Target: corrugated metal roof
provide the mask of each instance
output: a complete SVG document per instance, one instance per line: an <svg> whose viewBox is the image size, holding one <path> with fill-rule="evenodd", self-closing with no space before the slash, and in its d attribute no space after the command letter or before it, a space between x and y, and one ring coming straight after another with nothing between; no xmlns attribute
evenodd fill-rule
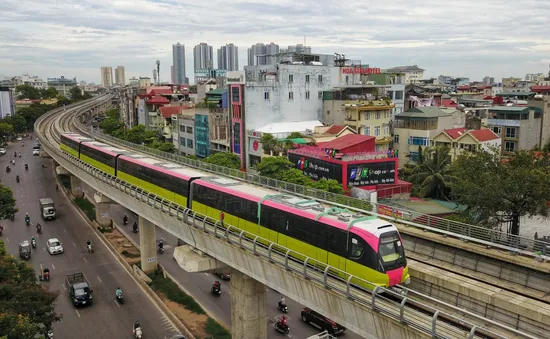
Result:
<svg viewBox="0 0 550 339"><path fill-rule="evenodd" d="M311 121L307 121L287 122L274 123L264 126L255 130L258 132L274 134L286 134L294 132L303 132L307 130L314 131L315 127L322 126L324 125L318 120Z"/></svg>
<svg viewBox="0 0 550 339"><path fill-rule="evenodd" d="M429 106L431 107L416 107L412 108L407 111L395 115L396 119L411 118L434 118L446 116L453 114L442 110L437 107Z"/></svg>

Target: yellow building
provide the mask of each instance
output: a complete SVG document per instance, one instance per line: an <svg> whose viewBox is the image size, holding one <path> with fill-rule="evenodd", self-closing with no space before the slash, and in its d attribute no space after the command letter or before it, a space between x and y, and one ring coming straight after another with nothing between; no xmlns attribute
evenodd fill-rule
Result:
<svg viewBox="0 0 550 339"><path fill-rule="evenodd" d="M395 106L389 102L382 100L373 101L357 100L353 101L347 100L343 106L347 115L344 120L344 124L351 127L356 130L358 134L372 136L376 137L376 151L386 151L392 147L390 145L393 140L391 132L391 111Z"/></svg>
<svg viewBox="0 0 550 339"><path fill-rule="evenodd" d="M443 130L432 138L432 144L435 146L448 147L450 150L451 160L454 161L461 154L466 151L483 150L491 151L496 149L500 154L501 142L501 138L489 129L485 128L477 130L468 130L465 128L456 128L452 129Z"/></svg>

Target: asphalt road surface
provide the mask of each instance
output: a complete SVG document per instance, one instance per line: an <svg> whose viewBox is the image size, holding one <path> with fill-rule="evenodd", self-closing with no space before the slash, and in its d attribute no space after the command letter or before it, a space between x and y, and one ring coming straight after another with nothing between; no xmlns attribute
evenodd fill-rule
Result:
<svg viewBox="0 0 550 339"><path fill-rule="evenodd" d="M173 258L173 249L177 244L177 238L157 227L156 232L157 242L163 239L165 251L163 254L157 254L158 261L196 301L219 321L227 326L231 325L230 282L221 280L217 275L208 273L189 273L182 269ZM286 314L290 328L290 337L302 339L321 332L321 330L300 320L300 314L304 306L286 297L289 312ZM139 233L132 233L132 226L138 216L120 205L111 204L110 209L111 215L116 224L121 226L124 215L129 216L128 225L120 227L124 233L130 236L139 245ZM283 314L277 307L281 294L268 288L267 293L267 308L268 326L273 327L274 322ZM222 285L222 294L219 298L211 295L210 288L215 280L219 280ZM285 337L273 329L268 328L268 338L273 339ZM93 197L94 189L84 184L83 188L87 197ZM361 338L360 336L347 330L344 337L350 339Z"/></svg>
<svg viewBox="0 0 550 339"><path fill-rule="evenodd" d="M56 311L63 315L63 319L53 325L55 339L92 338L133 338L131 329L137 319L142 325L145 338L157 338L162 339L167 335L176 333L174 327L117 260L113 253L103 244L82 218L69 203L61 192L56 192L55 178L51 160L32 155L33 140L25 139L25 147L19 141L8 146L6 155L0 156L1 182L13 190L19 210L14 221L2 220L5 229L1 238L6 244L8 252L18 257L18 244L24 240L31 240L32 235L37 238L37 247L33 251L29 263L38 273L41 267L48 267L51 272L51 281L42 283L60 294L56 303ZM75 308L70 301L64 283L64 275L83 271L93 290L93 306ZM39 209L38 198L52 197L55 202L57 210L57 219L53 221L43 221ZM59 238L63 245L65 253L53 256L46 251L46 240L55 237ZM124 291L125 303L121 306L115 300L115 291L118 286ZM6 173L6 167L13 156L13 151L21 152L22 158L17 157L10 173ZM94 249L94 254L86 253L86 239L91 239ZM24 220L25 213L29 213L31 220L31 226L26 226ZM37 235L35 226L38 221L42 226L42 235ZM19 173L22 182L16 183L16 177ZM29 170L25 172L24 163L29 164ZM45 164L46 168L41 168L41 162Z"/></svg>

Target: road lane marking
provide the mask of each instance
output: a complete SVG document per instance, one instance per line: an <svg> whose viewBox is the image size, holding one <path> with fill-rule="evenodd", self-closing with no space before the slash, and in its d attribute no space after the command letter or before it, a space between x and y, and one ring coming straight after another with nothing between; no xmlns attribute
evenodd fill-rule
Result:
<svg viewBox="0 0 550 339"><path fill-rule="evenodd" d="M79 318L81 317L78 311L79 310L75 310L76 313Z"/></svg>
<svg viewBox="0 0 550 339"><path fill-rule="evenodd" d="M85 258L82 259L87 263L87 259Z"/></svg>
<svg viewBox="0 0 550 339"><path fill-rule="evenodd" d="M72 243L75 248L76 246L76 244L74 242Z"/></svg>
<svg viewBox="0 0 550 339"><path fill-rule="evenodd" d="M103 283L99 276L96 278L100 281L99 282L103 284Z"/></svg>
<svg viewBox="0 0 550 339"><path fill-rule="evenodd" d="M210 274L207 273L203 273L207 276Z"/></svg>
<svg viewBox="0 0 550 339"><path fill-rule="evenodd" d="M115 303L120 309L120 304L116 299L112 301Z"/></svg>
<svg viewBox="0 0 550 339"><path fill-rule="evenodd" d="M43 248L44 251L47 251L45 250L47 249Z"/></svg>
<svg viewBox="0 0 550 339"><path fill-rule="evenodd" d="M66 229L62 230L67 234L67 233Z"/></svg>
<svg viewBox="0 0 550 339"><path fill-rule="evenodd" d="M6 238L7 242L9 243L10 242L9 238Z"/></svg>
<svg viewBox="0 0 550 339"><path fill-rule="evenodd" d="M52 268L55 270L56 269L54 265L55 264L51 264Z"/></svg>
<svg viewBox="0 0 550 339"><path fill-rule="evenodd" d="M64 284L60 285L62 286L63 290L66 290L66 286Z"/></svg>

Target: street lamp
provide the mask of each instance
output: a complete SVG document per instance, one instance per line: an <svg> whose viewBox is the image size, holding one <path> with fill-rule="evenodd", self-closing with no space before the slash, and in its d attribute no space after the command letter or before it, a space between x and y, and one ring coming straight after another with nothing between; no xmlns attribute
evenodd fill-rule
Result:
<svg viewBox="0 0 550 339"><path fill-rule="evenodd" d="M158 60L156 61L157 69L157 74L158 84L160 84L160 61Z"/></svg>

